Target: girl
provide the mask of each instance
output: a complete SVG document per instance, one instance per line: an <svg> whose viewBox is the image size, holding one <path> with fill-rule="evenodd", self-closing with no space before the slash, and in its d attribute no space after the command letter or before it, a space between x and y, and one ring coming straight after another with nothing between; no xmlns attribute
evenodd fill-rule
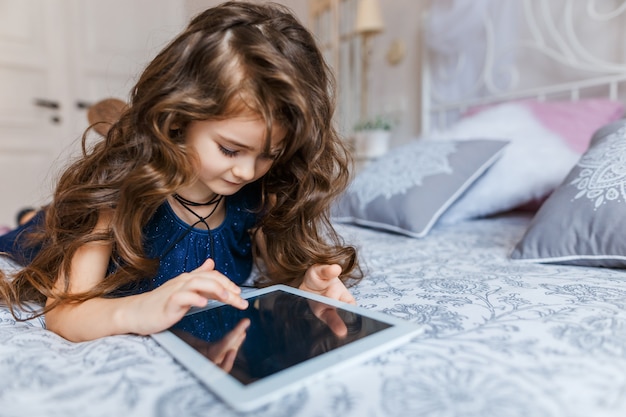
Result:
<svg viewBox="0 0 626 417"><path fill-rule="evenodd" d="M26 301L42 302L48 328L73 342L129 332L144 335L165 330L181 319L191 306L203 306L212 298L243 309L247 305L238 288L251 274L253 258L262 274L260 285L284 283L354 304L345 284L362 277L354 247L344 246L328 220L328 205L348 184L348 155L331 123L334 108L330 73L310 33L282 5L228 2L201 13L146 68L131 93L130 104L102 141L87 149L83 138L83 157L73 163L60 177L52 202L26 225L0 238L0 249L25 266L10 280L0 278L0 295L13 309Z"/></svg>

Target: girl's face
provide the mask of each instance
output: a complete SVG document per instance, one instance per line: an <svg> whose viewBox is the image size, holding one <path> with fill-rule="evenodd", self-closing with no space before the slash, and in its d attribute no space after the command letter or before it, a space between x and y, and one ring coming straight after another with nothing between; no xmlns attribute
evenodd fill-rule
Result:
<svg viewBox="0 0 626 417"><path fill-rule="evenodd" d="M265 137L266 125L264 121L256 115L250 114L219 121L192 121L188 127L186 135L186 145L196 152L199 162L199 177L195 184L185 190L184 197L197 201L204 201L216 194L225 195L233 195L245 185L255 181L267 173L280 153L283 139L285 134L284 129L274 128L269 152L265 152Z"/></svg>

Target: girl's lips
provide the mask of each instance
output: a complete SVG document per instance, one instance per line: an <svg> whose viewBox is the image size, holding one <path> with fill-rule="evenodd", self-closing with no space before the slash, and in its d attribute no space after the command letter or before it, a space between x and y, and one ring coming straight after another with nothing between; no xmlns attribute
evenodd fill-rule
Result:
<svg viewBox="0 0 626 417"><path fill-rule="evenodd" d="M223 180L230 185L235 186L241 186L245 184L241 182L234 182L226 180Z"/></svg>

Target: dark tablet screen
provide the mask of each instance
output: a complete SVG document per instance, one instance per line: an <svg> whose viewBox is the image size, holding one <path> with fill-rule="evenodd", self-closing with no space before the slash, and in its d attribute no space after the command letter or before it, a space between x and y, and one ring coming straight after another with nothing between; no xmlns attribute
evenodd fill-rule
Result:
<svg viewBox="0 0 626 417"><path fill-rule="evenodd" d="M169 330L230 374L240 382L246 385L312 358L387 328L389 324L346 310L308 299L283 291L276 291L247 299L250 305L245 311L226 305L189 314Z"/></svg>

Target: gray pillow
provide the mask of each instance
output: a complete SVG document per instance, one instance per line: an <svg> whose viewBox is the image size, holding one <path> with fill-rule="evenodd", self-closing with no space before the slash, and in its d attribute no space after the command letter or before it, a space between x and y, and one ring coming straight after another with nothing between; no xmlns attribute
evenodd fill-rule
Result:
<svg viewBox="0 0 626 417"><path fill-rule="evenodd" d="M395 148L380 158L367 165L355 178L348 189L333 208L331 215L335 221L344 222L395 232L418 238L424 237L443 213L459 196L497 160L508 141L491 139L455 140L428 140L422 139Z"/></svg>
<svg viewBox="0 0 626 417"><path fill-rule="evenodd" d="M511 258L519 261L610 267L626 267L626 121L622 120L605 126L595 133L587 150L562 183L544 203L536 214L524 235L511 254Z"/></svg>

